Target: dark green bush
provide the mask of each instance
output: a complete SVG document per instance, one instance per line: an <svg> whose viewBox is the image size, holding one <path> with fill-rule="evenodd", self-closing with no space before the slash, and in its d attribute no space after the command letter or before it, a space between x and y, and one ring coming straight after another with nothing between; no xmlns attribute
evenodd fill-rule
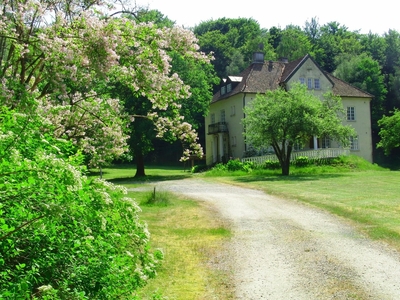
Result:
<svg viewBox="0 0 400 300"><path fill-rule="evenodd" d="M230 171L234 171L243 170L243 164L240 160L234 159L236 160L229 160L226 165L227 170Z"/></svg>
<svg viewBox="0 0 400 300"><path fill-rule="evenodd" d="M311 164L312 162L313 161L306 156L300 156L296 158L293 162L293 164L299 167L303 167Z"/></svg>
<svg viewBox="0 0 400 300"><path fill-rule="evenodd" d="M275 169L279 169L281 167L279 161L266 160L264 163L264 168L267 169L273 170Z"/></svg>
<svg viewBox="0 0 400 300"><path fill-rule="evenodd" d="M203 165L205 164L201 165L196 165L192 167L191 172L192 173L197 173L205 171L208 169L207 165Z"/></svg>

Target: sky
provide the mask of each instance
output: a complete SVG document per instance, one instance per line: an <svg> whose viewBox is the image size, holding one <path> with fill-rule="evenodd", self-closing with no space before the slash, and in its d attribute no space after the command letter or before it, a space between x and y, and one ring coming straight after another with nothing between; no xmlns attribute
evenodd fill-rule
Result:
<svg viewBox="0 0 400 300"><path fill-rule="evenodd" d="M317 17L320 25L335 21L345 26L351 31L358 30L363 34L370 32L382 35L390 29L394 29L400 32L400 20L398 7L394 7L396 1L383 0L379 1L341 0L332 1L320 0L309 0L305 1L293 0L277 0L273 1L251 0L233 0L229 1L221 0L203 0L199 1L183 0L136 0L136 5L158 10L178 25L182 25L186 28L193 27L203 21L214 20L224 17L229 18L251 18L259 22L261 28L269 29L273 26L283 28L290 24L304 27L305 21L310 21L312 17Z"/></svg>

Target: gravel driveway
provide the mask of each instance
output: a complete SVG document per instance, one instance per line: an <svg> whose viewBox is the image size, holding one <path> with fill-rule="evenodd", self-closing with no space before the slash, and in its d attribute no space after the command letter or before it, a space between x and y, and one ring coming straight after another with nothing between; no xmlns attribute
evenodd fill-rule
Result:
<svg viewBox="0 0 400 300"><path fill-rule="evenodd" d="M260 191L196 179L184 179L186 180L160 182L155 185L160 189L168 190L210 203L231 226L233 237L226 257L232 267L236 292L236 299L354 299L400 299L400 254L381 244L372 241L357 233L353 228L337 217L294 201L283 200L266 194Z"/></svg>

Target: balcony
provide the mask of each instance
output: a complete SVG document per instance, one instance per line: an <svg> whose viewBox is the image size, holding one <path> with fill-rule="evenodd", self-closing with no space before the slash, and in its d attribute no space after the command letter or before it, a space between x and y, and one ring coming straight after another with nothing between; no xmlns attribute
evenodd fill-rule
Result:
<svg viewBox="0 0 400 300"><path fill-rule="evenodd" d="M217 122L219 123L215 123L208 125L208 134L211 135L211 134L224 133L228 132L228 130L227 123L225 122Z"/></svg>

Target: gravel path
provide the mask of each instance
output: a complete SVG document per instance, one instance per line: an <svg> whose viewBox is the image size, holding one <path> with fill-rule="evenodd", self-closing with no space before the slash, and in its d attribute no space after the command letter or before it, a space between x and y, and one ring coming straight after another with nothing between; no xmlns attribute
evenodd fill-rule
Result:
<svg viewBox="0 0 400 300"><path fill-rule="evenodd" d="M351 227L332 215L293 201L289 201L270 196L260 191L217 183L213 183L199 179L188 179L184 180L160 182L155 185L159 188L186 195L192 198L207 202L216 208L220 215L232 225L233 239L226 255L233 271L236 290L236 299L308 299L400 299L400 254L359 234Z"/></svg>

